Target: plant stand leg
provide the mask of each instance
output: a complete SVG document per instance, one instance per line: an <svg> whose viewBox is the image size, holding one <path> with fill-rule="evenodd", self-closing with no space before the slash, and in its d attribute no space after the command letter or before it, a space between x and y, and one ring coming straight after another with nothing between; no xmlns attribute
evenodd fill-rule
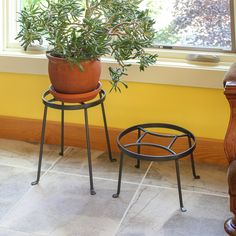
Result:
<svg viewBox="0 0 236 236"><path fill-rule="evenodd" d="M180 208L182 212L185 212L188 211L184 208L182 196L181 184L180 177L179 164L178 160L175 160L176 172L177 180L178 190L179 198Z"/></svg>
<svg viewBox="0 0 236 236"><path fill-rule="evenodd" d="M120 193L121 185L122 174L123 164L123 155L124 155L122 151L120 155L120 160L119 173L118 182L117 193L115 194L113 194L113 198L118 198Z"/></svg>
<svg viewBox="0 0 236 236"><path fill-rule="evenodd" d="M137 159L137 162L135 166L136 168L140 168L140 159ZM137 151L139 155L141 151L141 146L139 146L141 145L137 146ZM141 131L139 128L138 130L138 139L139 139L141 135ZM139 141L138 143L140 143Z"/></svg>
<svg viewBox="0 0 236 236"><path fill-rule="evenodd" d="M194 179L200 179L200 176L196 174L195 165L194 157L193 152L190 154L191 165L192 169L192 172ZM192 138L188 137L188 138L189 147L193 146L191 144L191 139Z"/></svg>
<svg viewBox="0 0 236 236"><path fill-rule="evenodd" d="M45 104L44 110L43 121L41 135L41 139L40 148L39 157L38 166L37 177L36 181L32 182L31 185L35 185L39 183L40 179L41 169L43 153L43 148L45 140L45 133L46 125L47 111L47 107Z"/></svg>
<svg viewBox="0 0 236 236"><path fill-rule="evenodd" d="M86 132L86 138L87 150L88 164L89 170L90 186L90 193L91 195L95 195L96 193L94 189L93 181L92 164L91 157L90 140L89 130L88 121L88 114L87 109L84 109L85 124Z"/></svg>
<svg viewBox="0 0 236 236"><path fill-rule="evenodd" d="M112 155L110 142L108 130L106 118L104 103L102 101L101 105L103 118L104 124L105 133L107 145L108 152L109 158L109 160L112 162L116 161L116 159L112 158ZM101 93L99 94L100 96L101 99Z"/></svg>
<svg viewBox="0 0 236 236"><path fill-rule="evenodd" d="M62 102L61 117L61 150L59 154L59 155L63 156L64 154L64 102Z"/></svg>

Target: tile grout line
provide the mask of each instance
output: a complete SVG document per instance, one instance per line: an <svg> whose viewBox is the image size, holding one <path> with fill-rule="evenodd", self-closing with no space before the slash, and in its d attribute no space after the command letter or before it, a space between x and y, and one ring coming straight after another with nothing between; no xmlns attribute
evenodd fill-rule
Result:
<svg viewBox="0 0 236 236"><path fill-rule="evenodd" d="M34 171L36 169L34 167L30 167L19 165L5 163L1 163L0 161L0 166L3 166L10 167L23 169L32 170ZM70 147L71 146L67 146L66 148L65 146L65 150L64 153L68 152L67 151ZM49 169L51 166L48 168ZM42 170L43 172L43 169Z"/></svg>
<svg viewBox="0 0 236 236"><path fill-rule="evenodd" d="M50 170L50 173L52 173L66 175L77 177L85 178L89 178L89 175L83 174L68 173L66 172L54 170ZM112 179L101 177L99 177L93 176L93 179L102 180L114 182L117 182L117 179ZM138 185L141 183L138 183L122 180L122 183L134 185Z"/></svg>
<svg viewBox="0 0 236 236"><path fill-rule="evenodd" d="M32 167L28 167L19 165L13 165L5 163L0 163L0 166L2 166L16 168L28 170L32 170L32 171L36 169Z"/></svg>
<svg viewBox="0 0 236 236"><path fill-rule="evenodd" d="M142 184L146 177L153 163L154 162L151 162L145 173L138 186L137 189L134 194L131 200L130 201L130 202L120 221L116 229L114 234L113 235L113 236L117 236L115 235L117 234L119 229L120 229L120 227L128 213L138 193L142 185Z"/></svg>
<svg viewBox="0 0 236 236"><path fill-rule="evenodd" d="M182 192L191 192L199 194L210 195L208 196L226 197L226 198L228 197L227 193L219 192L220 193L208 192L200 191L184 189L182 187ZM50 170L51 173L66 175L77 177L85 178L89 178L89 175L82 174L70 173L65 172L56 170ZM176 190L177 188L178 187L163 186L159 185L145 184L142 183L142 186L157 188L173 190ZM94 179L101 180L109 181L113 182L117 182L117 179L108 179L110 178L99 177L93 176ZM129 182L131 181L122 180L121 182L125 184L138 185L141 183Z"/></svg>
<svg viewBox="0 0 236 236"><path fill-rule="evenodd" d="M206 195L220 197L224 197L228 198L228 195L225 193L226 194L222 193L223 194L210 192L199 191L184 189L182 187L182 192L189 192L193 193ZM156 188L166 189L173 190L177 190L177 186L176 188L174 187L162 186L147 184L142 184L142 186Z"/></svg>
<svg viewBox="0 0 236 236"><path fill-rule="evenodd" d="M28 233L23 231L15 230L8 228L7 228L0 226L0 229L6 230L13 233L17 233L30 234ZM42 234L34 233L34 235L32 236L47 236L47 234Z"/></svg>
<svg viewBox="0 0 236 236"><path fill-rule="evenodd" d="M45 174L46 176L48 172L52 169L53 169L53 168L56 164L57 162L63 158L63 156L59 156L51 165L45 172L45 173L42 174L40 178L41 181L45 176ZM68 148L66 148L66 151L65 149L64 154L67 152Z"/></svg>
<svg viewBox="0 0 236 236"><path fill-rule="evenodd" d="M2 220L10 214L13 210L15 208L19 205L28 194L35 186L30 185L29 189L25 192L21 198L13 205L1 219L0 222L0 227L4 227L3 226L1 223ZM41 181L45 176L55 165L59 160L63 158L63 156L61 156L57 158L45 172L40 178ZM65 154L69 148L70 147L67 147L64 152Z"/></svg>

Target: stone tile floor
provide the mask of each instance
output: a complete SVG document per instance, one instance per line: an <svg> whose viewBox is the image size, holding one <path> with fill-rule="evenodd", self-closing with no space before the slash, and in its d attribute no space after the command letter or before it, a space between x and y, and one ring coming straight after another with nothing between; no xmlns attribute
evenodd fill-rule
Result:
<svg viewBox="0 0 236 236"><path fill-rule="evenodd" d="M230 217L227 192L226 167L202 164L196 163L197 173L202 176L200 180L193 180L191 173L191 168L189 160L181 160L180 164L184 203L187 209L187 213L180 212L176 182L174 162L164 162L160 163L142 162L140 169L134 168L134 160L126 157L121 193L119 199L113 199L112 194L116 192L119 162L111 163L108 159L107 154L93 149L92 153L95 189L97 194L92 197L89 193L89 183L86 150L72 147L66 147L64 158L58 155L59 147L55 146L45 145L42 176L40 184L36 186L30 186L31 181L35 180L38 156L39 145L17 141L0 139L0 236L116 236L206 236L225 236L223 228L224 220ZM118 159L117 155L113 156Z"/></svg>

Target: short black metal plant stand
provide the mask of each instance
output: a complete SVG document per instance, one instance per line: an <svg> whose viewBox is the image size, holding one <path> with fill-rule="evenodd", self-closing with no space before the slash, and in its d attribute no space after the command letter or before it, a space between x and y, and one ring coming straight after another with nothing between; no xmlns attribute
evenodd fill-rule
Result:
<svg viewBox="0 0 236 236"><path fill-rule="evenodd" d="M118 197L120 193L123 163L123 157L125 153L129 157L137 159L137 163L135 166L136 168L140 168L140 160L153 161L170 161L174 160L175 162L177 181L179 197L180 208L182 212L186 211L183 204L183 200L182 196L180 176L179 163L179 159L190 155L191 160L192 172L194 178L199 180L200 176L196 175L194 159L193 152L195 148L196 144L195 138L193 134L187 130L181 127L169 124L161 123L149 123L147 124L142 124L130 127L125 130L118 135L117 139L117 143L119 148L121 152L118 182L117 193L113 195L114 199ZM145 147L149 147L161 149L168 153L167 155L156 155L142 154L140 149ZM173 150L173 145L181 138L187 138L188 148L181 151L177 153ZM149 135L157 137L163 139L169 140L167 145L162 145L157 143L144 141ZM129 135L134 132L135 134L137 131L137 138L135 142L129 143L123 141L123 138ZM162 133L164 129L171 130L171 134L165 134L157 132L151 131L153 129L161 129ZM173 131L179 134L173 134L172 135ZM168 131L164 133L169 133Z"/></svg>
<svg viewBox="0 0 236 236"><path fill-rule="evenodd" d="M110 142L109 137L105 113L104 102L106 95L105 91L101 90L99 94L99 98L85 103L70 104L66 104L63 102L58 102L55 98L49 99L49 93L51 92L47 91L43 94L42 99L44 106L43 124L42 125L41 140L38 165L37 177L36 181L35 181L30 184L34 185L38 184L40 180L41 167L43 154L43 148L44 144L46 123L47 115L47 111L48 107L54 109L61 110L61 150L59 154L63 156L64 152L64 110L84 110L85 127L86 131L86 137L87 151L89 171L90 183L90 191L91 195L97 194L94 190L93 180L92 167L91 157L90 142L89 128L88 119L88 109L96 106L101 105L102 112L105 132L108 151L110 161L116 161L112 157Z"/></svg>

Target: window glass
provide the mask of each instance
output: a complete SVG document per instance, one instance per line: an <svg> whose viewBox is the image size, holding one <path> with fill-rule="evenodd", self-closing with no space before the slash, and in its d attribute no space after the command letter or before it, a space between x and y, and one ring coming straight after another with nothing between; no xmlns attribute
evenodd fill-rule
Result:
<svg viewBox="0 0 236 236"><path fill-rule="evenodd" d="M21 3L23 7L28 7L30 4L35 3L42 2L42 0L21 0L22 3Z"/></svg>
<svg viewBox="0 0 236 236"><path fill-rule="evenodd" d="M143 0L141 4L141 8L149 8L151 17L155 20L156 38L153 46L161 47L163 46L181 48L208 49L223 50L229 51L232 50L232 39L231 24L231 18L230 5L230 0ZM21 6L27 6L31 3L43 2L46 0L18 0L21 1Z"/></svg>
<svg viewBox="0 0 236 236"><path fill-rule="evenodd" d="M232 50L231 39L230 0L156 0L144 0L141 7L147 7L151 10L151 15L156 21L155 27L157 32L156 36L155 45L165 45L181 47L211 48L227 50Z"/></svg>

